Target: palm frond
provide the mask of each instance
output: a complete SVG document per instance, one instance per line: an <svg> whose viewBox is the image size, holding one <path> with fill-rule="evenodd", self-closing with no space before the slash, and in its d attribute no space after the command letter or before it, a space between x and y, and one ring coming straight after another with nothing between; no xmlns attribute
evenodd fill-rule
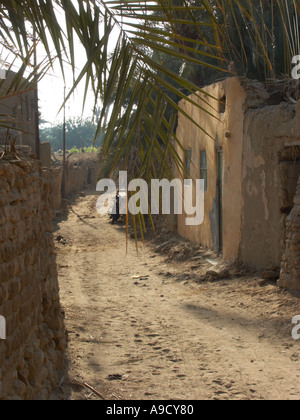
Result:
<svg viewBox="0 0 300 420"><path fill-rule="evenodd" d="M93 91L95 99L94 109L102 107L97 133L106 131L103 153L107 155L113 153L112 168L122 159L129 162L131 154L135 155L134 169L137 176L148 178L157 174L157 165L161 176L171 177L170 161L184 168L184 163L177 154L175 144L180 143L175 135L178 112L192 120L181 108L178 103L183 99L213 115L217 114L204 103L201 88L208 83L231 74L258 78L266 80L291 73L291 57L300 53L299 18L300 8L298 0L275 0L264 2L260 0L169 0L108 0L3 0L0 9L0 40L20 64L11 91L24 89L24 76L27 84L38 80L45 75L56 59L59 63L64 78L66 62L72 68L74 81L68 99L80 83L85 83L83 107L89 90ZM32 68L32 56L37 44L44 47L46 59L36 67ZM76 46L79 42L84 52L79 58L76 53ZM194 121L198 128L202 129L199 123ZM211 135L203 130L203 135Z"/></svg>

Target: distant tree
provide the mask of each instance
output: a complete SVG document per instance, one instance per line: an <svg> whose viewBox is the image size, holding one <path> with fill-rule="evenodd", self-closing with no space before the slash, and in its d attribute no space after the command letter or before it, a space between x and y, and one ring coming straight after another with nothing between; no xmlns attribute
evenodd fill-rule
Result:
<svg viewBox="0 0 300 420"><path fill-rule="evenodd" d="M66 146L68 150L74 148L81 149L93 146L97 129L97 125L90 119L83 119L79 117L77 118L71 118L66 121ZM58 123L51 126L42 126L40 131L41 141L44 142L50 142L54 152L63 148L63 123ZM97 147L103 145L103 140L101 134L97 140Z"/></svg>

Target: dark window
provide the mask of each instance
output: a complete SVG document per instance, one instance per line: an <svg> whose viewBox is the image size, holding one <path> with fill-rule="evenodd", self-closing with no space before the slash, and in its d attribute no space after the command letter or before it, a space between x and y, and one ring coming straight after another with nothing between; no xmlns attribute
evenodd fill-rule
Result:
<svg viewBox="0 0 300 420"><path fill-rule="evenodd" d="M186 150L186 172L185 176L187 180L186 184L190 185L191 183L191 170L192 154L192 150Z"/></svg>
<svg viewBox="0 0 300 420"><path fill-rule="evenodd" d="M208 180L207 161L207 155L206 151L201 151L200 158L200 176L201 180L204 180L204 191L207 191L208 184Z"/></svg>
<svg viewBox="0 0 300 420"><path fill-rule="evenodd" d="M220 106L219 110L220 114L224 114L226 111L226 97L225 95L223 98L222 97L219 104Z"/></svg>

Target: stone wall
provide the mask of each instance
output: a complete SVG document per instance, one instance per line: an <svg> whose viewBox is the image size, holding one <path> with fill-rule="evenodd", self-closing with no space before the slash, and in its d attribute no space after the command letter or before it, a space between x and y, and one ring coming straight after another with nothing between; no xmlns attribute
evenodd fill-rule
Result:
<svg viewBox="0 0 300 420"><path fill-rule="evenodd" d="M34 400L47 399L52 391L58 384L62 374L64 360L65 338L62 312L59 300L59 293L52 230L53 211L50 202L53 189L51 171L43 171L36 162L24 159L20 161L9 162L2 159L0 163L0 315L6 319L6 340L0 340L0 400Z"/></svg>
<svg viewBox="0 0 300 420"><path fill-rule="evenodd" d="M291 212L287 218L286 227L286 249L283 258L281 266L281 274L280 279L278 283L280 287L286 288L296 289L300 290L300 178L299 176L297 190L294 200L294 206Z"/></svg>

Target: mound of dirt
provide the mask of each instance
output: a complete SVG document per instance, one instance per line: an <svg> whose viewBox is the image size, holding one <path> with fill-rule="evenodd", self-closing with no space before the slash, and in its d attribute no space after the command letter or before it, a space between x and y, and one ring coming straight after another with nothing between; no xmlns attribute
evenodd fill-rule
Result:
<svg viewBox="0 0 300 420"><path fill-rule="evenodd" d="M180 262L189 261L194 257L202 256L204 250L198 245L194 244L175 235L171 234L161 235L155 239L155 243L158 244L155 250L156 253L162 255L166 255L169 261L176 261Z"/></svg>
<svg viewBox="0 0 300 420"><path fill-rule="evenodd" d="M212 282L245 276L251 272L246 267L223 260L216 252L204 248L196 244L194 244L172 233L159 235L154 241L155 247L155 253L165 257L166 262L176 266L177 272L180 264L184 263L184 271L182 271L173 276L170 272L166 273L178 281L183 281L192 280L199 284L205 282ZM181 271L183 266L181 265Z"/></svg>

